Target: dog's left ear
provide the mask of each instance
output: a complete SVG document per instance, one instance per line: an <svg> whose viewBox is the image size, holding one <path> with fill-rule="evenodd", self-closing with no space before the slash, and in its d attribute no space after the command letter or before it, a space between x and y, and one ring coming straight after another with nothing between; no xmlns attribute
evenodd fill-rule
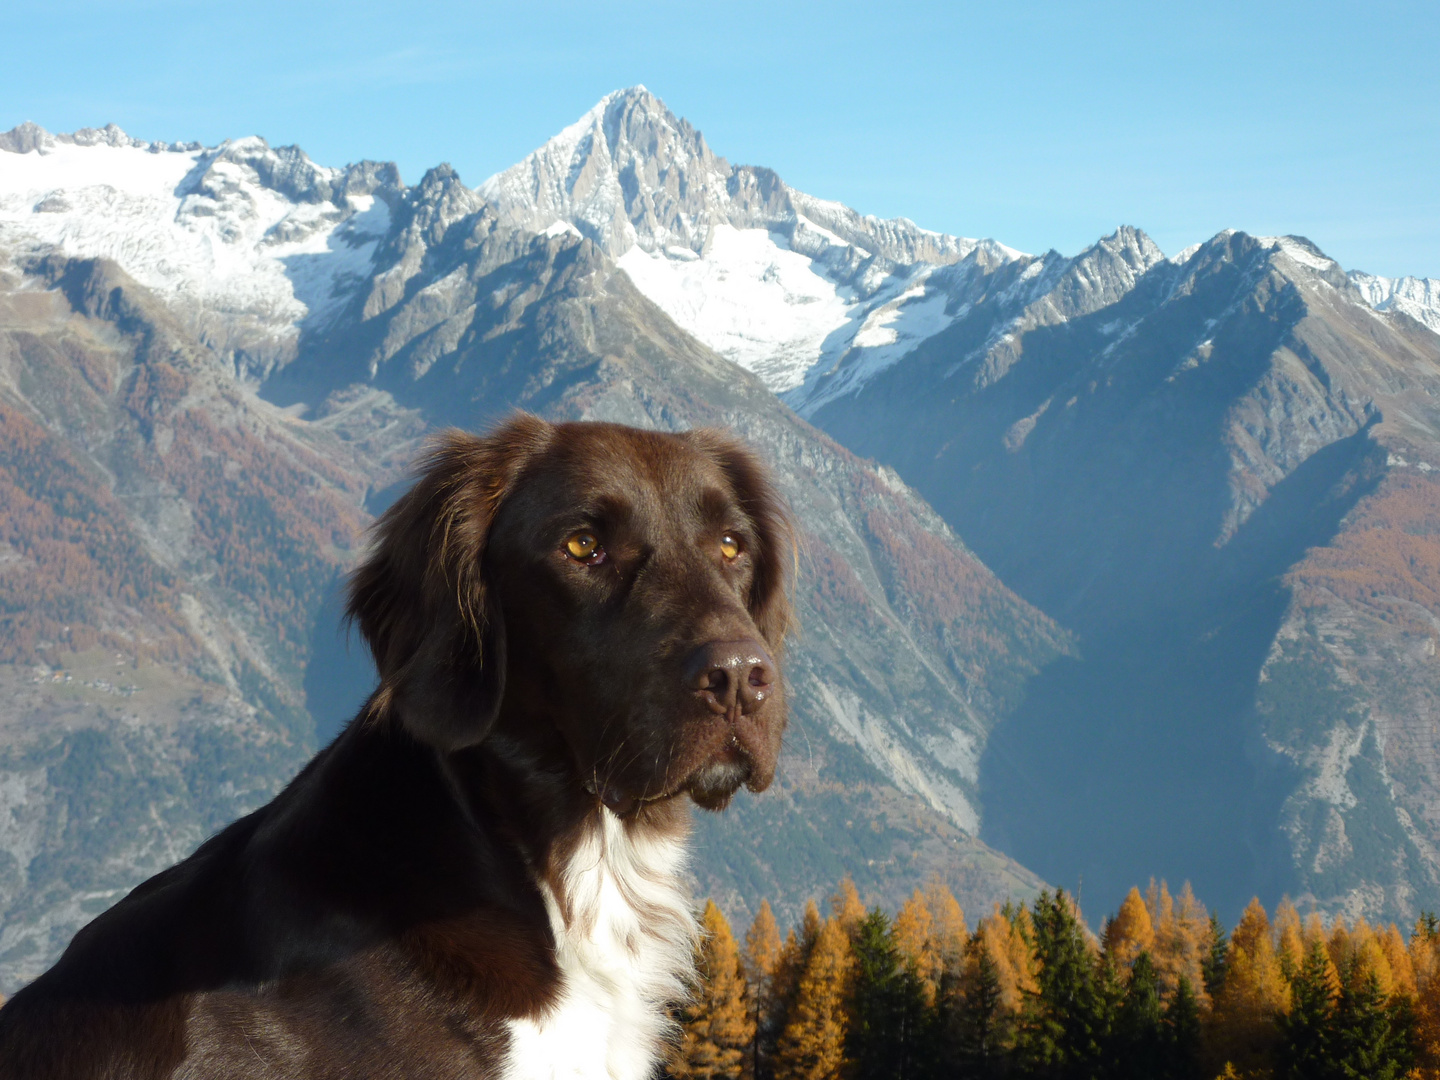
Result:
<svg viewBox="0 0 1440 1080"><path fill-rule="evenodd" d="M391 712L417 738L446 752L481 742L494 723L505 688L505 626L485 585L485 556L490 526L526 463L551 439L551 425L522 413L483 437L456 431L442 433L422 464L419 479L375 524L373 551L351 578L347 614L358 625L373 654L381 681L370 708Z"/></svg>
<svg viewBox="0 0 1440 1080"><path fill-rule="evenodd" d="M750 615L774 656L779 659L787 632L791 629L793 616L787 582L796 558L794 531L788 509L774 482L770 472L754 453L731 434L717 429L696 429L686 434L694 445L717 462L725 474L744 511L754 524L758 533L758 550L752 552L755 570L747 605Z"/></svg>

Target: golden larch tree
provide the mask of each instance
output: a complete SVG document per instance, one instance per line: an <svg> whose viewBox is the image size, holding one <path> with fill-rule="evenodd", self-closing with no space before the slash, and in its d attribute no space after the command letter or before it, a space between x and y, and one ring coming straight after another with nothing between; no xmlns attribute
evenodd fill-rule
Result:
<svg viewBox="0 0 1440 1080"><path fill-rule="evenodd" d="M1392 922L1378 937L1378 943L1391 969L1393 982L1392 992L1413 1000L1417 995L1417 984L1416 975L1403 937L1397 926Z"/></svg>
<svg viewBox="0 0 1440 1080"><path fill-rule="evenodd" d="M977 928L971 944L972 955L978 962L978 951L983 950L996 968L1000 987L1001 1002L1007 1012L1018 1014L1027 996L1037 993L1034 951L1026 935L1029 919L1028 912L1022 909L1014 922L1006 918L997 905L992 915L982 920ZM1021 916L1025 921L1025 925L1020 924Z"/></svg>
<svg viewBox="0 0 1440 1080"><path fill-rule="evenodd" d="M1353 985L1359 987L1371 974L1376 978L1382 995L1388 999L1395 989L1396 979L1392 968L1374 928L1361 918L1351 932L1348 944L1348 967L1342 967L1341 971L1347 971Z"/></svg>
<svg viewBox="0 0 1440 1080"><path fill-rule="evenodd" d="M1278 1041L1276 1017L1289 1011L1290 989L1277 956L1270 921L1257 897L1249 904L1232 934L1228 952L1224 985L1214 1004L1211 1030L1214 1048L1221 1062L1233 1063L1242 1075L1263 1067Z"/></svg>
<svg viewBox="0 0 1440 1080"><path fill-rule="evenodd" d="M1326 945L1332 962L1338 969L1343 969L1350 952L1351 940L1351 933L1343 917L1336 917L1331 927Z"/></svg>
<svg viewBox="0 0 1440 1080"><path fill-rule="evenodd" d="M1103 946L1118 968L1130 968L1142 950L1154 953L1155 937L1150 910L1137 887L1132 887L1114 917L1107 921L1103 934Z"/></svg>
<svg viewBox="0 0 1440 1080"><path fill-rule="evenodd" d="M969 935L963 910L954 895L937 874L932 874L925 887L925 898L933 920L934 937L941 959L942 971L957 972L962 963Z"/></svg>
<svg viewBox="0 0 1440 1080"><path fill-rule="evenodd" d="M696 950L697 984L695 995L682 1012L680 1041L671 1062L670 1074L678 1080L738 1080L748 1070L755 1031L739 949L727 920L714 902L708 899L701 919L703 935Z"/></svg>
<svg viewBox="0 0 1440 1080"><path fill-rule="evenodd" d="M821 923L797 988L786 1026L779 1040L774 1061L774 1080L836 1080L845 1064L846 1004L853 958L849 935L838 918Z"/></svg>
<svg viewBox="0 0 1440 1080"><path fill-rule="evenodd" d="M892 926L893 941L902 959L919 980L927 1007L933 1006L939 986L943 965L938 942L935 937L934 921L924 894L917 888L912 895L901 907Z"/></svg>
<svg viewBox="0 0 1440 1080"><path fill-rule="evenodd" d="M756 1026L756 1036L752 1045L750 1074L759 1079L768 1073L768 1058L773 1054L774 1044L783 1025L785 1004L783 980L780 971L785 952L771 908L767 900L762 902L747 933L743 960L751 994L752 1018ZM791 942L796 940L792 930Z"/></svg>
<svg viewBox="0 0 1440 1080"><path fill-rule="evenodd" d="M1152 921L1154 940L1149 949L1155 967L1161 994L1167 1000L1174 995L1182 978L1186 980L1202 1007L1209 1004L1203 973L1204 960L1209 948L1209 914L1195 897L1191 885L1186 881L1178 897L1172 896L1164 879L1157 885L1152 879L1144 903Z"/></svg>
<svg viewBox="0 0 1440 1080"><path fill-rule="evenodd" d="M867 913L852 878L847 874L840 884L838 891L831 899L832 914L847 935L853 936Z"/></svg>

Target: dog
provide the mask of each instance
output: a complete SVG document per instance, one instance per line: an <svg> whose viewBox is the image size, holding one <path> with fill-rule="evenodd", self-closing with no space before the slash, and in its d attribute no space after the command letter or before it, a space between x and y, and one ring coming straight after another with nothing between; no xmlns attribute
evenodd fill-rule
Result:
<svg viewBox="0 0 1440 1080"><path fill-rule="evenodd" d="M785 583L793 541L786 509L758 459L730 435L711 429L669 434L600 423L551 423L520 413L483 437L451 431L437 441L412 489L376 522L370 552L351 578L348 611L375 657L380 684L356 718L272 802L213 836L185 861L153 877L79 932L56 965L0 1008L0 1075L9 1080L324 1078L645 1080L656 1071L692 974L697 928L682 878L689 802L719 810L742 785L759 792L772 782L787 715L778 662L791 614Z"/></svg>

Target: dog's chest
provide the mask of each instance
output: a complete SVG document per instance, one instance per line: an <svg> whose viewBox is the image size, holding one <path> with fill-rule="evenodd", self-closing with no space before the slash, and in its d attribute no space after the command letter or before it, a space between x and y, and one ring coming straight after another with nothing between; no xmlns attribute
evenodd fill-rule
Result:
<svg viewBox="0 0 1440 1080"><path fill-rule="evenodd" d="M696 926L677 878L685 854L680 840L630 836L610 811L602 810L596 828L577 849L562 872L559 893L543 887L563 982L552 1010L536 1018L509 1021L510 1045L504 1075L506 1080L644 1080L654 1075L670 1024L669 1006L684 996L693 961Z"/></svg>

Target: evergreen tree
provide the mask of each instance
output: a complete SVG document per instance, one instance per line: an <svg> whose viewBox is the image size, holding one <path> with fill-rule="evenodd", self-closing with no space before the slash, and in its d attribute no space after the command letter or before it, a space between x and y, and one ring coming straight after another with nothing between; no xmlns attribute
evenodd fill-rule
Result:
<svg viewBox="0 0 1440 1080"><path fill-rule="evenodd" d="M1338 1075L1335 1070L1334 1026L1336 1010L1336 991L1334 969L1324 946L1316 941L1307 950L1299 968L1291 981L1291 1007L1289 1013L1276 1019L1281 1037L1278 1055L1280 1080L1330 1080Z"/></svg>
<svg viewBox="0 0 1440 1080"><path fill-rule="evenodd" d="M1194 1080L1199 1077L1202 1047L1200 1003L1189 979L1182 976L1166 1008L1163 1021L1166 1047L1165 1067L1161 1075L1167 1080Z"/></svg>
<svg viewBox="0 0 1440 1080"><path fill-rule="evenodd" d="M749 1063L748 1059L755 1032L739 950L728 923L713 901L707 901L702 918L703 935L697 950L697 988L694 996L681 1014L681 1040L669 1070L676 1080L739 1080Z"/></svg>
<svg viewBox="0 0 1440 1080"><path fill-rule="evenodd" d="M1102 987L1098 985L1095 957L1072 902L1062 889L1052 893L1043 890L1033 905L1032 929L1037 966L1037 990L1027 995L1015 1051L1023 1074L1060 1080L1093 1076L1101 1068L1112 1018Z"/></svg>
<svg viewBox="0 0 1440 1080"><path fill-rule="evenodd" d="M1203 985L1207 994L1213 999L1219 994L1224 984L1228 943L1228 936L1217 914L1211 912L1209 919L1206 948L1202 969Z"/></svg>
<svg viewBox="0 0 1440 1080"><path fill-rule="evenodd" d="M854 932L851 1011L846 1043L847 1055L853 1063L853 1080L915 1080L929 1064L927 1010L922 982L900 949L896 934L883 911L876 907L861 921Z"/></svg>
<svg viewBox="0 0 1440 1080"><path fill-rule="evenodd" d="M1119 1080L1153 1080L1162 1075L1166 1062L1166 1042L1162 1024L1162 1008L1157 971L1148 951L1143 949L1135 958L1116 1018L1113 1043L1114 1075Z"/></svg>
<svg viewBox="0 0 1440 1080"><path fill-rule="evenodd" d="M1406 1074L1414 1058L1410 1042L1413 1014L1403 997L1393 1004L1387 1001L1377 974L1352 963L1334 1009L1332 1068L1325 1080L1332 1076L1338 1080L1396 1080Z"/></svg>
<svg viewBox="0 0 1440 1080"><path fill-rule="evenodd" d="M1440 938L1440 919L1433 911L1421 911L1411 935L1421 937L1432 942Z"/></svg>
<svg viewBox="0 0 1440 1080"><path fill-rule="evenodd" d="M957 1061L963 1076L979 1080L996 1080L1006 1072L1009 1026L1005 1010L1000 967L987 945L985 938L978 929L967 948L967 960L959 994L954 1007L953 1027Z"/></svg>
<svg viewBox="0 0 1440 1080"><path fill-rule="evenodd" d="M848 985L853 961L848 936L838 920L828 920L818 925L788 1016L788 1020L778 1042L774 1059L774 1080L836 1080L845 1064Z"/></svg>

